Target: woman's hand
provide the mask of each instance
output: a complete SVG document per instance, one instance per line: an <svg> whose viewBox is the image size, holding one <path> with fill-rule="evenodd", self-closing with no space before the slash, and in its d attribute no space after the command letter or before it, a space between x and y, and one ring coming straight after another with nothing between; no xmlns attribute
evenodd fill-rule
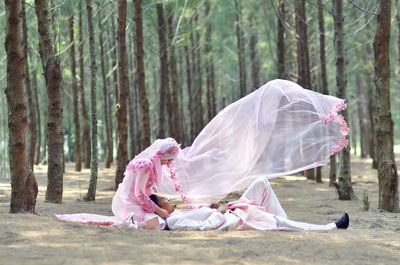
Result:
<svg viewBox="0 0 400 265"><path fill-rule="evenodd" d="M170 216L169 215L168 211L159 207L156 207L155 209L155 213L161 217L161 218L165 219Z"/></svg>
<svg viewBox="0 0 400 265"><path fill-rule="evenodd" d="M209 206L209 208L216 209L218 209L219 205L219 203L211 203Z"/></svg>

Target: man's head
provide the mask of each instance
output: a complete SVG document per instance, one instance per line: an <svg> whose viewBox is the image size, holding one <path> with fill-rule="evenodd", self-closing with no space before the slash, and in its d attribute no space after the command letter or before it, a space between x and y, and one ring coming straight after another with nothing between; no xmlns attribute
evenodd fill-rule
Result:
<svg viewBox="0 0 400 265"><path fill-rule="evenodd" d="M168 198L160 196L153 194L151 196L150 194L150 199L158 206L163 209L164 209L168 211L168 213L172 213L175 209L176 205L172 204L172 203Z"/></svg>

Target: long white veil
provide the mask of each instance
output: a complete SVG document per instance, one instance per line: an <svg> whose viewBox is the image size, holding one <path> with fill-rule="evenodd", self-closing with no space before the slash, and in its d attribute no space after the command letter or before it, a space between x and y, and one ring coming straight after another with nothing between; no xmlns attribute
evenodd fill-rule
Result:
<svg viewBox="0 0 400 265"><path fill-rule="evenodd" d="M158 192L169 195L179 192L191 203L207 203L219 200L231 192L247 188L255 178L262 176L272 178L324 165L328 162L329 156L347 146L346 136L349 130L342 116L337 113L347 107L342 99L304 89L295 83L284 80L272 80L252 93L226 107L208 123L195 139L192 145L182 150L173 164L175 176L166 175L163 182L157 186Z"/></svg>

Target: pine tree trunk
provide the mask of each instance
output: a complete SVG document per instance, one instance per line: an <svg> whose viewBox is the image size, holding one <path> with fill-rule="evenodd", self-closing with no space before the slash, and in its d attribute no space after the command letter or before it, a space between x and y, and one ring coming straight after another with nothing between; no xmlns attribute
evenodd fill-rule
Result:
<svg viewBox="0 0 400 265"><path fill-rule="evenodd" d="M296 33L298 37L296 44L297 50L297 75L298 79L297 81L299 85L306 89L311 89L311 84L310 67L308 47L307 33L306 14L305 4L305 0L295 1L295 11L296 29ZM304 171L304 175L309 179L314 180L315 178L315 172L313 168L308 170Z"/></svg>
<svg viewBox="0 0 400 265"><path fill-rule="evenodd" d="M285 4L284 0L279 0L278 19L277 41L277 62L278 78L282 79L286 79L285 64L285 55L286 51L285 40L285 36L284 31L285 33L284 23L286 14L285 11Z"/></svg>
<svg viewBox="0 0 400 265"><path fill-rule="evenodd" d="M170 129L171 135L178 143L182 142L181 114L180 109L180 101L181 97L179 97L179 93L180 85L178 81L177 65L176 60L175 49L175 45L173 42L174 35L173 26L173 12L171 12L167 19L170 50L169 55L170 59L169 60L171 79L170 77L171 82L171 86L170 90L171 94L171 103L172 119L169 124L172 124L173 130Z"/></svg>
<svg viewBox="0 0 400 265"><path fill-rule="evenodd" d="M127 68L126 39L126 10L127 0L119 0L118 3L118 53L119 87L119 93L118 100L119 104L116 112L116 116L118 121L118 136L117 159L117 164L115 184L115 189L117 189L119 184L122 182L124 175L123 175L126 168L126 164L128 159L127 150L127 138L128 134L127 125L127 100L129 93L128 89Z"/></svg>
<svg viewBox="0 0 400 265"><path fill-rule="evenodd" d="M129 60L128 64L129 68L128 73L129 84L128 107L127 112L128 110L128 115L129 135L128 133L129 138L128 159L128 160L134 157L135 155L134 149L135 149L136 142L135 121L136 123L135 113L135 109L136 107L134 93L136 88L135 85L135 79L134 70L134 63L133 54L134 52L132 43L134 42L130 40L128 36L127 40L128 38L129 45L127 54L129 54Z"/></svg>
<svg viewBox="0 0 400 265"><path fill-rule="evenodd" d="M46 83L48 98L48 116L47 131L48 153L48 182L45 198L45 202L62 203L63 183L63 141L62 120L63 116L62 99L62 91L61 87L62 73L60 63L54 53L50 30L49 8L47 0L35 0L35 7L38 20L39 46Z"/></svg>
<svg viewBox="0 0 400 265"><path fill-rule="evenodd" d="M92 149L91 158L91 170L89 186L88 191L84 199L86 201L94 201L95 199L96 190L98 173L98 149L97 144L98 144L97 121L97 115L96 84L97 80L96 73L97 73L96 58L95 44L93 23L92 4L92 0L87 0L86 3L88 20L89 38L89 46L91 65L90 63L91 77L91 151Z"/></svg>
<svg viewBox="0 0 400 265"><path fill-rule="evenodd" d="M5 49L7 56L7 86L5 92L7 98L9 113L8 117L9 127L9 153L11 185L10 213L29 212L34 213L38 190L38 186L31 168L29 153L26 140L27 128L27 115L26 96L24 72L25 71L24 58L23 22L24 16L21 17L22 9L22 1L18 0L5 2L5 18L6 24L5 35Z"/></svg>
<svg viewBox="0 0 400 265"><path fill-rule="evenodd" d="M238 55L239 77L239 84L240 98L244 97L246 94L246 76L245 63L244 42L242 26L241 19L241 10L238 4L238 0L235 0L236 18L235 24L237 41Z"/></svg>
<svg viewBox="0 0 400 265"><path fill-rule="evenodd" d="M29 68L28 51L29 47L28 46L28 42L26 18L25 7L25 1L22 5L23 30L24 50L25 74L27 97L28 124L29 131L28 136L28 156L30 164L31 169L33 170L36 143L37 139L37 126L35 112L35 108L33 102L32 96L32 92Z"/></svg>
<svg viewBox="0 0 400 265"><path fill-rule="evenodd" d="M82 11L83 13L82 7L82 3L80 3L79 22L79 54L80 76L80 81L79 85L80 97L82 117L82 132L83 156L84 160L85 168L90 168L91 157L90 142L90 135L87 109L86 106L85 90L85 86L84 59L83 51L84 45L83 38Z"/></svg>
<svg viewBox="0 0 400 265"><path fill-rule="evenodd" d="M165 138L167 134L166 125L167 124L166 117L170 115L167 112L166 104L166 100L168 95L169 88L168 73L168 63L166 35L166 26L164 18L163 3L157 3L158 30L159 44L160 73L160 78L159 101L159 106L158 121L159 125L158 138Z"/></svg>
<svg viewBox="0 0 400 265"><path fill-rule="evenodd" d="M329 94L328 87L327 78L326 63L325 40L324 13L323 15L324 8L322 0L318 0L318 12L319 30L320 34L319 35L320 52L321 78L321 87L319 92L327 95ZM330 181L329 185L332 186L335 181L336 183L336 160L334 156L331 156L331 161L333 165L331 163L330 172ZM318 167L316 174L316 182L321 184L322 180L322 176L321 167Z"/></svg>
<svg viewBox="0 0 400 265"><path fill-rule="evenodd" d="M35 69L32 74L33 76L33 88L35 99L35 109L37 121L37 139L35 153L35 158L34 163L35 165L39 165L40 160L40 156L41 138L42 137L41 130L41 124L40 109L38 97L37 75L36 70Z"/></svg>
<svg viewBox="0 0 400 265"><path fill-rule="evenodd" d="M379 208L391 212L399 212L398 179L398 174L396 165L394 160L393 141L393 121L391 117L390 104L390 71L389 52L390 40L391 18L391 0L379 0L378 3L377 29L374 41L375 65L375 77L374 81L376 88L376 129L375 133L376 137L376 145L378 168L379 194Z"/></svg>
<svg viewBox="0 0 400 265"><path fill-rule="evenodd" d="M105 168L110 168L112 159L112 139L110 119L110 110L108 92L106 72L106 69L104 61L105 59L103 36L102 19L101 12L99 12L99 31L100 29L99 38L100 49L101 69L103 85L103 90L104 112L105 127L106 135L106 155Z"/></svg>
<svg viewBox="0 0 400 265"><path fill-rule="evenodd" d="M187 45L185 45L184 48L185 59L185 63L187 87L187 93L189 96L189 107L190 127L189 138L188 136L189 141L187 142L191 143L193 141L195 133L195 120L194 115L195 117L194 110L194 106L193 97L190 95L193 95L192 81L191 76L192 76L191 71L190 57L189 53L189 49Z"/></svg>
<svg viewBox="0 0 400 265"><path fill-rule="evenodd" d="M360 139L361 158L367 158L368 152L368 147L369 131L370 133L369 127L368 118L366 117L367 111L366 107L368 106L368 102L366 92L364 88L363 90L361 77L359 73L356 73L356 89L358 97L357 101L358 113L359 126L360 132L359 131Z"/></svg>
<svg viewBox="0 0 400 265"><path fill-rule="evenodd" d="M344 56L345 52L344 45L344 38L343 25L344 27L343 7L342 0L332 0L333 15L334 23L334 29L335 33L334 44L336 56L336 73L337 95L339 98L346 99L346 85L347 83L345 69L345 60ZM350 160L350 144L342 150L340 156L339 177L339 181L335 183L335 185L339 195L339 200L352 200L355 196L352 187L351 179ZM345 120L348 120L348 109L341 112Z"/></svg>
<svg viewBox="0 0 400 265"><path fill-rule="evenodd" d="M211 37L212 33L212 27L210 21L206 21L206 33L205 49L204 51L205 55L206 77L206 90L207 104L208 122L216 115L215 99L215 95L213 79L213 60L214 60L212 51L212 47L211 43L212 43ZM205 17L208 17L210 12L211 6L210 2L207 1L204 3L205 7Z"/></svg>
<svg viewBox="0 0 400 265"><path fill-rule="evenodd" d="M76 76L76 63L75 59L74 30L74 18L72 15L69 20L70 32L70 39L71 45L70 49L71 63L72 86L73 102L73 108L74 130L74 153L75 167L75 171L81 171L81 160L80 139L80 127L79 112L79 108L78 104L79 100L78 94L79 96L78 86Z"/></svg>

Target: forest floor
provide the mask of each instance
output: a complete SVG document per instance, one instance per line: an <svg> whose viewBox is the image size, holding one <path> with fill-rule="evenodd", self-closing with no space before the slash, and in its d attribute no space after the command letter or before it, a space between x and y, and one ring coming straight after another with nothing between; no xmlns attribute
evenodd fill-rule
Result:
<svg viewBox="0 0 400 265"><path fill-rule="evenodd" d="M271 180L271 184L290 219L314 223L327 223L337 220L346 209L350 216L350 226L348 230L337 230L325 232L225 231L159 231L131 230L124 228L84 225L60 221L54 217L54 213L73 213L82 212L112 215L110 205L114 193L113 186L115 168L106 169L100 163L96 202L85 202L81 200L87 190L90 171L86 169L80 173L74 172L72 163L66 164L66 172L64 176L64 195L62 204L43 203L47 180L45 165L35 167L36 176L39 186L39 192L36 207L37 215L27 214L8 214L11 189L9 183L0 183L0 264L189 264L400 264L400 214L390 213L378 210L378 186L376 170L371 169L371 160L362 160L357 157L352 157L351 169L354 192L359 199L350 201L339 201L335 189L328 186L328 168L323 169L324 183L318 184L299 176L289 176ZM369 211L363 211L362 197L364 193L368 194L370 205ZM240 193L230 197L238 198Z"/></svg>

